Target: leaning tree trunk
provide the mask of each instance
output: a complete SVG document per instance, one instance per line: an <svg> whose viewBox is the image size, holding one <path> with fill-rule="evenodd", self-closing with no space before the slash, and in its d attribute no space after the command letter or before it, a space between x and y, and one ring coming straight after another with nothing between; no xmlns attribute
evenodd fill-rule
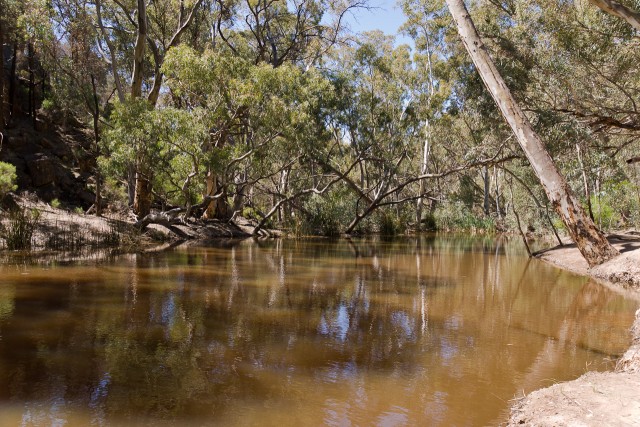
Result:
<svg viewBox="0 0 640 427"><path fill-rule="evenodd" d="M462 41L470 55L480 75L507 122L511 127L554 208L561 218L574 242L590 266L598 265L618 255L618 251L613 248L582 208L539 137L533 129L528 119L519 107L498 71L481 39L467 10L463 0L446 0L449 10L455 21Z"/></svg>

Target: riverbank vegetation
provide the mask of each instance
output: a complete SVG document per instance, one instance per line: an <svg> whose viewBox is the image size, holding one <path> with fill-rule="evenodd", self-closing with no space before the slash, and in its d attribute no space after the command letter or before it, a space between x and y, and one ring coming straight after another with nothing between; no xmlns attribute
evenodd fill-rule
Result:
<svg viewBox="0 0 640 427"><path fill-rule="evenodd" d="M2 134L0 192L31 190L47 203L57 200L70 209L100 215L106 210L133 211L138 229L154 223L171 228L208 221L232 222L241 217L252 220L254 235L276 227L297 235L384 234L436 229L487 231L519 230L523 233L567 229L575 239L586 234L573 228L591 220L599 230L637 228L640 221L640 171L638 163L640 81L637 15L630 1L607 7L608 2L484 1L472 2L469 10L495 71L508 87L513 105L518 105L566 185L551 177L549 164L537 164L517 133L508 126L486 87L461 39L449 12L454 2L406 0L399 2L407 18L402 30L411 42L406 45L378 31L353 34L347 21L372 5L360 0L231 1L221 0L26 0L0 0L0 64L0 130ZM567 186L574 190L583 220L550 193L566 191ZM550 181L560 186L549 191Z"/></svg>

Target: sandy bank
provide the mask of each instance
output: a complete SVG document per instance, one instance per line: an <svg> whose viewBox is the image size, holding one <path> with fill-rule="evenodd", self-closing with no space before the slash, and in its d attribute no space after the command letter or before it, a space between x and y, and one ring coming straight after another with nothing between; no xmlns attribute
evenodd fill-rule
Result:
<svg viewBox="0 0 640 427"><path fill-rule="evenodd" d="M534 392L516 402L513 406L508 426L640 426L640 310L637 311L635 322L631 329L633 340L632 346L618 362L614 372L599 373L595 372L588 373L573 381L557 384ZM634 234L610 236L610 241L620 250L621 255L599 266L590 269L574 245L568 245L554 248L539 255L540 259L575 273L593 277L602 281L607 286L616 288L629 296L640 300L640 237Z"/></svg>

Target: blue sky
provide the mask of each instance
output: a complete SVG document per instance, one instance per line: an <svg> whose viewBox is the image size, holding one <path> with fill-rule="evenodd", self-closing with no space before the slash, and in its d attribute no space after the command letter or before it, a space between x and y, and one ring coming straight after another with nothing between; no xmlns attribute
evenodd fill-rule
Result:
<svg viewBox="0 0 640 427"><path fill-rule="evenodd" d="M404 23L405 18L401 10L396 4L395 0L372 0L369 4L374 8L370 11L364 10L358 10L349 17L348 22L353 32L360 32L373 30L377 29L381 30L387 34L393 35L397 34L398 28ZM403 43L408 43L408 39L404 37L400 37L398 42Z"/></svg>

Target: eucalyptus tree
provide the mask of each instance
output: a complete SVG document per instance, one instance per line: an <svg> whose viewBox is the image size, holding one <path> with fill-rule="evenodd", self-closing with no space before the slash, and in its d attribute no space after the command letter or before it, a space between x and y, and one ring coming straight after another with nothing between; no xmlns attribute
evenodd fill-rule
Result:
<svg viewBox="0 0 640 427"><path fill-rule="evenodd" d="M433 158L436 132L433 127L445 112L445 104L451 97L452 91L450 67L447 66L447 57L450 56L449 47L445 40L448 18L443 3L439 1L405 0L401 2L402 9L407 19L400 29L405 32L412 38L415 44L414 67L421 72L414 73L414 89L411 95L411 105L419 117L424 122L422 151L420 157L419 174L428 174ZM416 202L416 225L420 230L422 222L422 214L426 189L426 180L420 180L419 196ZM431 210L435 209L435 199L431 198Z"/></svg>
<svg viewBox="0 0 640 427"><path fill-rule="evenodd" d="M618 251L612 247L583 209L550 156L543 143L533 129L529 120L516 102L488 53L463 2L459 0L446 0L449 9L455 21L462 41L474 62L480 75L506 120L511 127L556 211L561 218L580 251L590 265L597 265L617 255Z"/></svg>
<svg viewBox="0 0 640 427"><path fill-rule="evenodd" d="M208 183L201 207L214 211L214 215L228 218L233 214L228 199L228 188L235 187L235 198L245 198L244 188L248 185L258 186L262 193L277 199L290 199L289 190L296 192L296 188L269 185L270 180L284 171L303 185L313 180L303 178L307 175L302 159L308 146L312 145L319 132L319 124L315 114L323 99L331 96L329 83L317 72L313 70L304 72L292 64L284 64L276 68L266 63L256 65L236 55L229 49L208 50L201 54L183 45L168 53L163 70L167 75L167 83L175 99L189 111L202 108L208 119L208 137L202 140L200 149L205 169L192 182L206 182L205 176L215 176L214 186ZM241 209L242 203L238 202L234 208ZM257 198L251 202L258 207Z"/></svg>

